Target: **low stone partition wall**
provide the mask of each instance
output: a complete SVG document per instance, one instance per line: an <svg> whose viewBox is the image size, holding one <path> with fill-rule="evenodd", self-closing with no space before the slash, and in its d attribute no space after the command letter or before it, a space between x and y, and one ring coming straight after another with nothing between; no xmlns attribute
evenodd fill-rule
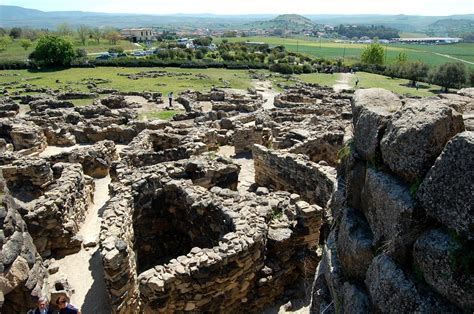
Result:
<svg viewBox="0 0 474 314"><path fill-rule="evenodd" d="M319 313L325 311L366 313L371 312L441 312L446 313L469 312L474 311L473 272L474 259L471 253L474 246L473 178L474 158L474 132L464 131L462 115L435 98L409 100L404 104L391 92L379 89L356 90L353 100L354 139L348 146L338 173L338 183L331 209L336 220L323 249L323 256L314 278L311 313Z"/></svg>
<svg viewBox="0 0 474 314"><path fill-rule="evenodd" d="M315 250L319 240L319 231L323 214L322 208L305 202L297 195L285 192L269 193L261 190L261 195L239 193L213 186L209 191L193 184L188 180L176 180L167 175L172 174L179 178L179 162L156 165L119 174L111 189L113 196L106 205L101 230L101 254L104 266L106 284L111 298L114 313L127 313L138 311L147 313L193 311L255 311L272 302L299 278L313 273L317 262ZM171 169L178 166L177 171Z"/></svg>
<svg viewBox="0 0 474 314"><path fill-rule="evenodd" d="M102 141L93 145L79 148L68 152L65 152L51 156L47 159L52 163L64 162L73 163L80 163L83 168L84 174L96 178L102 178L108 175L112 162L117 159L116 147L113 141Z"/></svg>
<svg viewBox="0 0 474 314"><path fill-rule="evenodd" d="M344 143L345 134L341 131L336 131L334 132L327 132L320 135L314 138L305 139L302 143L295 145L288 150L290 153L297 154L304 154L309 157L310 161L317 162L324 161L332 167L336 167L338 163L338 154L343 147Z"/></svg>
<svg viewBox="0 0 474 314"><path fill-rule="evenodd" d="M182 134L170 132L169 130L144 130L126 147L123 150L120 155L124 161L128 166L137 167L156 164L161 162L172 161L189 158L193 155L197 155L207 151L207 145L203 143L198 135L190 130L184 130Z"/></svg>
<svg viewBox="0 0 474 314"><path fill-rule="evenodd" d="M317 164L308 160L307 156L286 153L268 149L260 145L253 145L253 154L255 169L255 180L257 184L277 190L282 190L296 193L300 195L303 199L312 204L316 204L324 208L326 208L329 201L335 188L336 182L336 172L333 167Z"/></svg>
<svg viewBox="0 0 474 314"><path fill-rule="evenodd" d="M243 127L235 129L234 134L234 140L235 154L245 153L252 152L252 148L254 144L258 144L266 146L270 146L272 139L271 133L271 129L258 126L250 126L246 127L242 126Z"/></svg>
<svg viewBox="0 0 474 314"><path fill-rule="evenodd" d="M31 153L43 151L47 145L47 141L41 128L31 122L18 119L10 119L0 119L0 138L3 138L7 143L11 143L13 146L15 151L23 155L31 154Z"/></svg>
<svg viewBox="0 0 474 314"><path fill-rule="evenodd" d="M38 252L43 256L70 254L80 249L82 242L76 235L92 200L94 188L92 178L84 176L81 165L75 164L57 163L51 168L44 159L17 159L11 165L3 166L3 175L12 197L7 199L9 208L13 208L21 213Z"/></svg>

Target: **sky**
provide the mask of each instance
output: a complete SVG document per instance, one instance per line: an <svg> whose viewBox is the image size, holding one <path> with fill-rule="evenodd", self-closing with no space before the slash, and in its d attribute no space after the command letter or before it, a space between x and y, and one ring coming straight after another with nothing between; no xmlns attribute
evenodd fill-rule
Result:
<svg viewBox="0 0 474 314"><path fill-rule="evenodd" d="M71 1L65 0L0 0L0 4L7 5L13 5L45 11L82 11L116 13L137 13L160 14L188 13L241 14L274 14L291 13L307 15L316 14L396 14L419 15L435 15L474 14L474 0L234 0L230 1L224 0L90 0Z"/></svg>

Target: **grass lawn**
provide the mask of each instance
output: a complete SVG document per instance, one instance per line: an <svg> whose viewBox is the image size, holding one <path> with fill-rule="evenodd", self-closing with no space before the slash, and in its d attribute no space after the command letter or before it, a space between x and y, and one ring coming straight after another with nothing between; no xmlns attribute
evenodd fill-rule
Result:
<svg viewBox="0 0 474 314"><path fill-rule="evenodd" d="M420 83L418 91L414 88L409 86L409 81L405 79L392 79L385 76L363 72L357 72L357 74L351 76L351 81L347 84L355 88L355 84L356 78L359 78L358 88L370 88L374 87L386 89L398 94L403 95L408 94L414 96L434 96L439 92L440 87L436 85L429 85L425 83ZM332 75L330 74L315 73L311 74L305 74L297 75L295 76L305 82L318 84L328 86L333 86L337 80L341 79L341 74L337 73Z"/></svg>
<svg viewBox="0 0 474 314"><path fill-rule="evenodd" d="M362 72L358 72L352 79L352 81L350 85L354 86L356 77L358 77L359 81L358 88L369 88L374 87L383 88L391 91L398 94L403 95L408 94L414 96L434 96L440 91L440 87L436 85L430 85L426 83L419 83L419 87L418 91L414 88L409 86L409 80L396 78L394 79L385 76L369 73Z"/></svg>
<svg viewBox="0 0 474 314"><path fill-rule="evenodd" d="M52 71L7 70L0 71L4 76L0 76L0 83L13 82L34 84L39 87L43 87L66 90L69 89L76 91L88 91L85 81L89 78L104 79L110 82L97 85L100 87L116 88L120 91L146 91L161 92L165 95L172 90L175 94L188 89L200 91L208 90L214 86L225 86L224 81L228 82L230 87L238 89L245 89L251 86L250 78L246 70L199 69L163 68L129 68L99 67L97 68L76 68ZM142 78L135 80L130 79L126 76L120 76L116 73L122 73L129 74L152 70L156 71L161 70L174 73L191 73L191 75L153 78ZM197 77L195 74L202 74L205 76ZM18 74L18 76L13 76L10 74ZM15 88L7 88L11 91Z"/></svg>
<svg viewBox="0 0 474 314"><path fill-rule="evenodd" d="M138 117L139 120L153 120L157 119L164 120L171 120L176 114L180 114L184 112L182 111L170 110L167 110L163 111L151 111L140 113Z"/></svg>

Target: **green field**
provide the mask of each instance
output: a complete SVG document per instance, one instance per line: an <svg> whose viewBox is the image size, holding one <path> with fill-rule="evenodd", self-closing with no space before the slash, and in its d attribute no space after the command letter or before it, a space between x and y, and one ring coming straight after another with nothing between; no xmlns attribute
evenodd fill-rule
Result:
<svg viewBox="0 0 474 314"><path fill-rule="evenodd" d="M319 57L331 60L344 59L344 62L350 64L359 61L361 53L367 44L361 44L341 43L325 41L320 42L317 38L311 39L279 38L280 37L246 37L244 38L225 38L230 42L250 41L253 42L264 42L270 45L284 45L288 50L303 53L315 57ZM442 45L396 45L392 44L384 45L386 48L386 63L390 64L396 61L396 59L400 52L404 52L408 55L408 60L420 60L430 65L435 66L448 62L456 61L447 57L434 54L435 53L447 54L470 62L474 62L474 43L460 43L462 44ZM474 67L474 65L466 63L467 66ZM223 39L215 39L219 42Z"/></svg>
<svg viewBox="0 0 474 314"><path fill-rule="evenodd" d="M76 68L54 71L10 70L0 71L0 84L5 83L12 82L33 84L38 87L44 87L63 90L84 91L88 91L86 80L90 78L108 80L108 83L98 84L98 87L105 88L113 88L122 91L154 91L166 94L171 91L178 93L185 90L190 89L201 91L208 90L214 86L219 87L228 86L239 89L245 89L251 86L250 78L247 71L239 70L205 69L157 68L125 68L101 67L99 68ZM192 75L182 76L167 76L156 78L142 78L135 80L130 79L126 76L119 76L118 73L123 73L128 74L152 71L162 70L173 73L189 73ZM76 105L82 105L87 104L87 100L79 100ZM196 74L203 74L206 76L196 76ZM14 87L8 89L14 91Z"/></svg>
<svg viewBox="0 0 474 314"><path fill-rule="evenodd" d="M112 88L122 91L147 91L160 92L165 95L172 90L176 94L188 89L200 91L206 91L213 87L228 87L238 89L247 89L253 85L247 70L201 69L159 68L127 68L100 67L96 68L76 68L54 71L0 70L0 86L3 85L11 93L17 90L23 94L35 94L33 93L24 93L19 86L27 83L35 87L51 88L55 90L88 92L87 83L91 78L107 80L107 83L96 84L101 88ZM400 94L410 94L416 96L433 96L441 89L437 86L421 85L418 91L410 86L408 80L400 79L393 79L383 76L369 73L359 72L355 75L351 75L347 85L354 87L356 77L360 78L358 87L366 88L373 87L384 88ZM272 74L269 78L278 91L283 91L278 85L292 85L299 80L310 83L317 83L321 85L332 86L342 79L342 74L326 74L318 73L284 76L263 70L259 70L261 74ZM127 74L162 70L171 73L190 73L190 75L182 76L167 76L156 78L140 78L135 80L117 74L122 73ZM94 99L78 99L71 101L77 106L91 105ZM12 82L15 85L4 85Z"/></svg>

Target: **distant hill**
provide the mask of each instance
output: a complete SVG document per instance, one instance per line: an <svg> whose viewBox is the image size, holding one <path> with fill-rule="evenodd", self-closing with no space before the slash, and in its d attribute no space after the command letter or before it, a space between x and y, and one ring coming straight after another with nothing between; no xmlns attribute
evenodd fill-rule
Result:
<svg viewBox="0 0 474 314"><path fill-rule="evenodd" d="M83 11L59 11L47 12L15 6L0 5L0 27L11 27L15 26L22 27L44 28L53 29L58 25L65 22L74 27L83 24L93 27L109 26L121 28L128 27L173 27L188 28L202 27L218 29L224 29L230 25L238 25L264 19L269 19L273 17L272 15L249 15L243 16L225 15L203 14L181 14L165 15L114 13L82 12Z"/></svg>
<svg viewBox="0 0 474 314"><path fill-rule="evenodd" d="M428 29L430 25L440 20L447 19L461 19L474 21L474 14L457 15L449 16L434 16L402 15L387 15L365 14L360 15L306 15L314 22L320 24L330 24L334 25L345 24L374 25L382 25L394 28L401 31L410 32L422 32Z"/></svg>
<svg viewBox="0 0 474 314"><path fill-rule="evenodd" d="M300 15L294 14L286 14L284 15L280 15L270 20L253 22L245 25L244 27L254 29L261 29L266 30L273 29L288 30L292 31L305 30L309 30L314 28L317 25L308 18Z"/></svg>
<svg viewBox="0 0 474 314"><path fill-rule="evenodd" d="M437 21L433 23L428 26L426 32L430 35L435 34L433 35L452 36L461 36L467 33L474 33L474 20L462 19L443 19Z"/></svg>

